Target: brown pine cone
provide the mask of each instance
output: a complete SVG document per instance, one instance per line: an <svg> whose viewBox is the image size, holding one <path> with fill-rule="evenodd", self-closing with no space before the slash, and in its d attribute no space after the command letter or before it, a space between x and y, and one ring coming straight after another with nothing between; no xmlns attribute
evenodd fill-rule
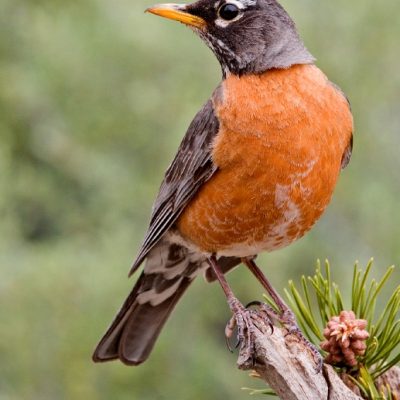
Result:
<svg viewBox="0 0 400 400"><path fill-rule="evenodd" d="M343 365L353 367L357 365L357 357L365 354L366 348L366 341L369 337L369 333L366 331L367 321L360 319L356 319L355 315L353 311L342 311L339 316L332 317L324 330L323 334L326 340L321 343L321 348L329 353L325 358L325 362L334 365Z"/></svg>

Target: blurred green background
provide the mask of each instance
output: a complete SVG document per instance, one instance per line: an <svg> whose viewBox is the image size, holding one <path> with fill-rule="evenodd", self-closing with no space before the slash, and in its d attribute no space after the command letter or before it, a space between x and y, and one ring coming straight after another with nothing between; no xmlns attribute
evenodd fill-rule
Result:
<svg viewBox="0 0 400 400"><path fill-rule="evenodd" d="M0 399L247 399L249 394L240 390L242 386L257 387L261 384L235 369L236 356L226 351L222 329L230 315L220 288L198 279L169 321L149 361L136 369L116 363L93 365L90 353L133 284L126 276L144 234L152 203L162 177L192 117L209 96L221 78L218 64L207 47L184 26L142 13L150 1L62 0L0 0ZM357 0L351 1L284 0L284 5L296 21L305 42L331 80L340 85L352 101L356 127L354 154L350 165L342 174L331 206L314 230L305 238L285 250L262 256L259 262L280 292L289 278L298 279L302 273L312 274L316 258L330 258L335 280L348 289L353 261L359 259L362 265L372 256L377 260L372 274L378 277L387 265L400 262L400 209L400 72L399 24L400 4L399 0ZM228 276L242 302L261 297L262 290L243 267ZM398 283L400 275L398 271L389 286Z"/></svg>

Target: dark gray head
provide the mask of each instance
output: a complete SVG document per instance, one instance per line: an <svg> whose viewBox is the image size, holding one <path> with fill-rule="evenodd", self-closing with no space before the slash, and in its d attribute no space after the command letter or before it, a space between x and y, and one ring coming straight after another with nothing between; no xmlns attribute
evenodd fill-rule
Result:
<svg viewBox="0 0 400 400"><path fill-rule="evenodd" d="M315 60L305 47L297 32L295 24L280 4L275 0L200 0L194 3L186 5L166 4L155 6L146 11L182 22L191 27L206 43L212 50L220 62L224 75L231 73L239 75L251 73L260 73L273 68L287 68L296 64L311 64Z"/></svg>

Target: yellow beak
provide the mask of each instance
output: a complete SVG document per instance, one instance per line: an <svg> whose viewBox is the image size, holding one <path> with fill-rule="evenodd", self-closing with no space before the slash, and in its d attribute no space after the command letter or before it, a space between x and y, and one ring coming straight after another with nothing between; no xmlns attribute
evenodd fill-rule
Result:
<svg viewBox="0 0 400 400"><path fill-rule="evenodd" d="M144 11L169 19L178 21L186 25L194 27L201 29L206 26L205 20L197 16L191 14L185 11L186 6L178 4L160 4L149 8Z"/></svg>

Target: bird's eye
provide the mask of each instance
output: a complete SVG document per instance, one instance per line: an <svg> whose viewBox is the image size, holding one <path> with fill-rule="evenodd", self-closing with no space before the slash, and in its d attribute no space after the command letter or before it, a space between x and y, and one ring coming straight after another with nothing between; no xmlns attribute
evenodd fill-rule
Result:
<svg viewBox="0 0 400 400"><path fill-rule="evenodd" d="M234 19L238 16L239 12L239 8L236 5L228 3L220 7L219 12L218 12L220 17L225 20L229 21Z"/></svg>

